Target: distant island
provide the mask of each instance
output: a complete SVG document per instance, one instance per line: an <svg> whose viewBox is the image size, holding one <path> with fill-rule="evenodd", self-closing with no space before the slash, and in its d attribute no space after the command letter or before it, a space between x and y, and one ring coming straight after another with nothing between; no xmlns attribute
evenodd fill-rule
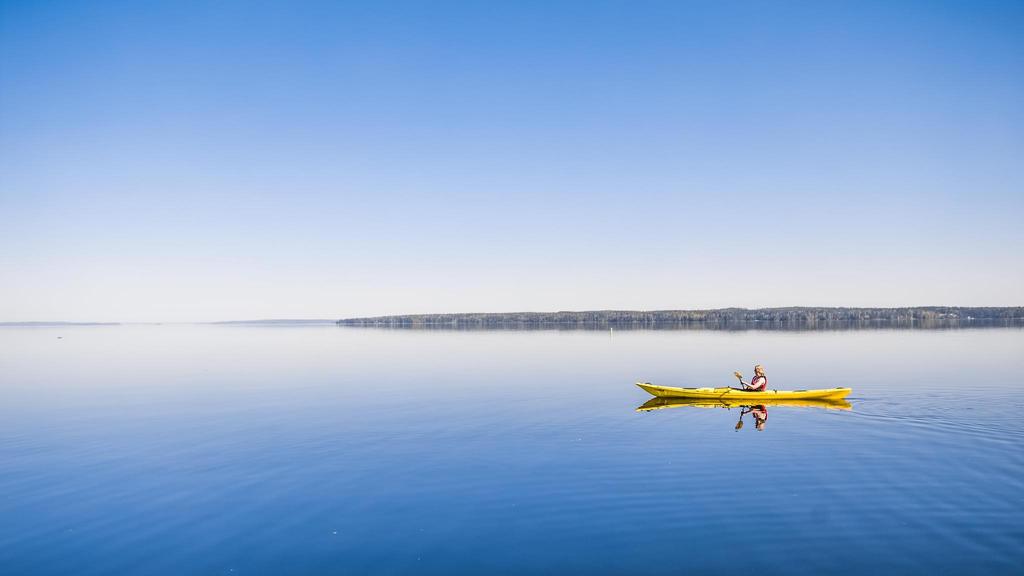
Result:
<svg viewBox="0 0 1024 576"><path fill-rule="evenodd" d="M559 326L602 327L656 325L686 325L725 326L757 324L799 326L886 323L901 325L928 324L944 324L966 322L1007 322L1024 320L1024 307L955 307L930 306L926 307L870 308L791 307L754 309L732 308L701 310L674 310L632 311L618 310L584 311L490 313L416 314L341 319L335 323L345 326L380 327L446 327L463 328L517 326L530 327Z"/></svg>

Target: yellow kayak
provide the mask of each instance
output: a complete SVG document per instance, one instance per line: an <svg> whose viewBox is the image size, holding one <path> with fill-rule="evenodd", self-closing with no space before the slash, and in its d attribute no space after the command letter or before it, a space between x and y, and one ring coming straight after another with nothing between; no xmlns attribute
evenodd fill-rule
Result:
<svg viewBox="0 0 1024 576"><path fill-rule="evenodd" d="M853 406L844 399L785 399L747 400L730 397L719 399L660 397L654 397L635 410L639 412L644 412L661 409L683 407L683 406L703 408L722 408L745 407L754 405L801 407L807 407L838 410L850 410Z"/></svg>
<svg viewBox="0 0 1024 576"><path fill-rule="evenodd" d="M663 397L720 400L726 399L742 401L748 403L755 400L758 404L768 400L806 400L810 399L829 400L841 400L851 392L851 388L840 388L786 391L782 390L748 391L728 387L716 388L686 388L654 385L649 383L637 382L638 386L654 396Z"/></svg>

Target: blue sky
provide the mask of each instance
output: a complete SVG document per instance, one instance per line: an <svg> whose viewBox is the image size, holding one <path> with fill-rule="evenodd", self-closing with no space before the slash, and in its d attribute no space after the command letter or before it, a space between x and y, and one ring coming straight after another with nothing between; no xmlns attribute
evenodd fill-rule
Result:
<svg viewBox="0 0 1024 576"><path fill-rule="evenodd" d="M1021 305L1024 282L1024 162L1024 4L1017 2L110 2L2 2L0 19L0 320L188 321L272 317L325 317L417 312L810 305Z"/></svg>

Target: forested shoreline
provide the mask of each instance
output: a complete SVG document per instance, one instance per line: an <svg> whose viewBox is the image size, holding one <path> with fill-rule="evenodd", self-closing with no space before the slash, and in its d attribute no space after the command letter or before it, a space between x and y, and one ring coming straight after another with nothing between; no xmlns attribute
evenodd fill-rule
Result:
<svg viewBox="0 0 1024 576"><path fill-rule="evenodd" d="M590 311L426 314L402 315L340 319L336 324L350 326L410 327L476 327L517 325L528 326L546 326L584 325L591 326L694 324L721 325L743 325L756 323L797 325L893 323L897 324L1011 321L1024 319L1024 307L937 307L858 308L795 307L750 309L736 308L701 310L672 310L638 311L614 310Z"/></svg>

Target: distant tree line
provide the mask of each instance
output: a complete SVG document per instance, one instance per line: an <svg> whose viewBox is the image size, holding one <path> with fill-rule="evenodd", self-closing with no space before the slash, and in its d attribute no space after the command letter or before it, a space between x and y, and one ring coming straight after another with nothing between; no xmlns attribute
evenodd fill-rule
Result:
<svg viewBox="0 0 1024 576"><path fill-rule="evenodd" d="M914 307L892 308L844 308L786 307L755 309L734 308L699 310L621 311L617 310L539 313L535 312L430 314L402 315L343 319L337 321L338 325L400 327L478 327L512 325L534 326L551 325L589 325L604 326L627 325L684 324L697 323L722 326L757 323L803 325L885 322L902 324L963 322L1024 319L1024 307Z"/></svg>

